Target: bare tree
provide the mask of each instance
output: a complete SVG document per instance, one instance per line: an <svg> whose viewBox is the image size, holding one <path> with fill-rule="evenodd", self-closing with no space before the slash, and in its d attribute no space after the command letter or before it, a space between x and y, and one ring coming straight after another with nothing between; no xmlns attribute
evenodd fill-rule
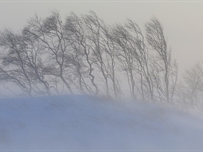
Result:
<svg viewBox="0 0 203 152"><path fill-rule="evenodd" d="M185 99L187 103L193 106L197 106L201 103L203 92L203 68L201 64L199 63L198 63L191 68L192 69L187 70L184 74L184 85L181 86L185 89L181 91L186 97L187 95L187 100Z"/></svg>
<svg viewBox="0 0 203 152"><path fill-rule="evenodd" d="M124 25L116 25L113 29L113 38L115 43L117 47L116 49L117 51L117 58L119 62L121 69L126 73L130 89L131 95L134 98L138 98L135 96L141 95L141 99L143 100L147 99L148 94L151 99L153 99L153 82L151 78L149 60L149 53L145 44L144 36L143 35L140 28L136 23L131 20L127 20L129 21Z"/></svg>
<svg viewBox="0 0 203 152"><path fill-rule="evenodd" d="M70 14L72 15L67 16L66 21L64 28L65 33L67 36L67 40L68 38L71 42L71 46L75 52L75 58L74 63L76 66L77 71L79 78L79 82L82 90L82 83L86 89L89 93L96 94L100 93L99 92L99 90L98 86L95 81L94 67L93 65L95 61L94 60L92 56L91 48L91 44L88 43L87 35L87 31L85 27L85 23L84 23L82 18L79 18L76 14L72 13ZM91 86L89 85L87 80L86 79L90 80L90 83L93 85Z"/></svg>
<svg viewBox="0 0 203 152"><path fill-rule="evenodd" d="M50 73L50 75L53 75L61 79L61 80L65 85L71 94L72 93L73 93L71 86L70 86L72 74L71 70L71 62L69 62L70 57L68 56L70 55L68 51L69 51L68 46L70 45L68 41L64 38L62 21L59 16L58 12L52 12L52 15L41 21L37 16L29 21L29 25L25 28L26 32L33 36L37 38L40 43L43 47L43 51L49 56L48 61L49 59L49 64L53 65L52 66Z"/></svg>
<svg viewBox="0 0 203 152"><path fill-rule="evenodd" d="M105 26L103 21L100 19L98 17L94 12L90 12L90 14L83 16L83 20L85 24L85 27L87 31L87 39L89 42L90 50L92 51L92 55L94 62L94 67L98 69L101 73L101 76L104 77L100 80L104 80L106 93L107 96L110 97L109 91L110 91L108 71L107 64L106 66L107 61L106 56L106 52L105 52L102 40L104 39L102 31L104 30L102 28Z"/></svg>
<svg viewBox="0 0 203 152"><path fill-rule="evenodd" d="M151 48L155 52L154 61L153 65L155 66L156 70L154 70L154 77L156 84L157 90L160 96L161 101L162 99L161 95L162 96L166 97L166 99L168 102L172 100L171 96L170 87L172 85L170 82L170 78L171 72L173 68L171 56L171 50L169 49L168 48L166 40L164 35L163 28L159 21L155 18L152 18L151 21L146 24L146 35L147 41ZM162 72L163 74L163 79L162 76ZM172 87L174 88L173 90L176 88Z"/></svg>
<svg viewBox="0 0 203 152"><path fill-rule="evenodd" d="M137 65L136 73L138 73L139 77L135 79L139 79L138 83L139 83L142 100L149 99L154 100L154 92L153 87L154 87L150 70L150 56L149 52L145 43L145 39L140 28L136 23L129 19L128 18L128 22L125 25L130 33L131 37L129 37L130 45L131 50L133 50L133 57L136 59ZM149 98L148 96L149 94Z"/></svg>
<svg viewBox="0 0 203 152"><path fill-rule="evenodd" d="M23 48L27 63L26 64L31 70L33 72L29 74L32 76L33 84L34 87L41 88L36 84L41 84L45 89L47 94L50 95L51 95L51 93L50 89L53 88L55 89L51 84L50 78L48 78L46 77L50 74L47 71L47 67L45 67L43 58L41 57L43 52L44 47L42 47L38 39L29 33L26 28L25 28L22 33L22 39L23 37L24 48ZM39 94L44 94L44 92L43 91L39 91L42 92Z"/></svg>
<svg viewBox="0 0 203 152"><path fill-rule="evenodd" d="M146 25L146 38L139 26L129 18L125 24L107 25L92 10L89 14L78 17L76 14L72 13L63 21L57 11L53 11L51 15L43 19L36 16L30 20L21 33L16 34L9 30L6 30L0 33L0 46L1 50L0 67L0 82L5 83L9 82L14 83L27 95L42 94L50 95L62 91L65 86L65 91L71 93L78 91L82 93L94 94L99 95L104 94L108 97L118 97L123 91L121 82L123 78L127 79L130 94L132 98L147 100L160 100L173 101L175 95L177 95L176 90L176 86L178 78L178 67L176 62L171 59L171 51L168 47L165 38L162 25L156 18L152 18ZM196 91L191 94L191 99L193 98Z"/></svg>
<svg viewBox="0 0 203 152"><path fill-rule="evenodd" d="M122 92L120 87L118 73L120 73L116 70L118 70L117 61L116 54L117 56L117 48L115 43L113 39L114 39L113 37L112 28L109 26L102 25L102 32L103 36L102 39L103 48L106 53L105 52L106 58L106 63L108 75L109 80L112 82L112 87L114 94L115 97L119 97L120 96Z"/></svg>
<svg viewBox="0 0 203 152"><path fill-rule="evenodd" d="M30 96L32 95L32 90L33 92L32 85L32 84L29 72L30 72L26 64L26 58L23 50L21 49L24 48L21 36L13 33L11 30L7 30L7 29L0 33L0 47L3 49L1 53L1 69L0 67L1 75L1 80L4 81L12 82L18 85L23 92Z"/></svg>
<svg viewBox="0 0 203 152"><path fill-rule="evenodd" d="M135 59L133 56L133 50L129 48L130 43L129 39L130 35L128 31L124 26L120 25L117 25L113 27L113 39L116 45L117 52L116 56L119 64L121 68L121 71L124 71L126 74L130 90L132 98L136 98L135 87L134 69L136 65Z"/></svg>

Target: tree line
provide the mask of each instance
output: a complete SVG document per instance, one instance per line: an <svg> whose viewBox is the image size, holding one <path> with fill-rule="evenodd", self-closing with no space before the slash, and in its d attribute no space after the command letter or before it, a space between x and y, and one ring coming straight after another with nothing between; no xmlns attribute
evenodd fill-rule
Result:
<svg viewBox="0 0 203 152"><path fill-rule="evenodd" d="M193 103L199 90L203 91L200 87L202 76L194 80L190 78L196 73L190 70L186 72L188 76L184 79L184 83L178 82L178 66L176 60L172 59L171 54L171 50L167 43L162 25L157 18L153 17L145 25L145 31L143 32L137 23L129 19L123 24L119 23L111 25L107 24L92 11L87 14L79 16L72 12L63 19L57 11L53 11L50 16L42 19L36 15L28 21L27 25L19 32L14 32L8 28L0 32L0 83L5 86L7 83L17 86L21 91L23 95L33 96L38 95L54 95L62 93L81 93L104 96L114 98L125 96L130 96L135 99L142 100L174 102L179 98L183 101L188 100L187 102ZM203 70L200 66L194 69L199 70L199 74L203 74Z"/></svg>

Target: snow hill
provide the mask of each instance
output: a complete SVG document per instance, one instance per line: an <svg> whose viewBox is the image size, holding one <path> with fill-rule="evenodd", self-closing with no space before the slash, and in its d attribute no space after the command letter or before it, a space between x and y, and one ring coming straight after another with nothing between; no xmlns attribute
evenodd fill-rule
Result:
<svg viewBox="0 0 203 152"><path fill-rule="evenodd" d="M134 151L145 150L149 151L162 150L185 150L189 151L196 150L203 150L203 119L193 114L165 106L160 106L150 103L142 103L134 101L112 101L105 99L83 95L71 95L67 96L44 97L28 98L20 98L0 99L0 151L50 151L61 151L65 150L72 151L125 151L130 150Z"/></svg>

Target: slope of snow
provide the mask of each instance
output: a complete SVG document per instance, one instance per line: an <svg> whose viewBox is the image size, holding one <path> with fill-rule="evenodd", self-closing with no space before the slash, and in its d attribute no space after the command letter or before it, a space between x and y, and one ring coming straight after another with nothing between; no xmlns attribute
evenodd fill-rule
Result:
<svg viewBox="0 0 203 152"><path fill-rule="evenodd" d="M94 151L101 150L105 151L116 150L199 150L203 150L203 119L188 113L177 110L173 108L165 107L149 103L145 103L120 101L109 101L104 99L82 95L70 96L45 97L31 98L22 98L0 99L0 151L12 150L14 151L33 150L31 151L46 150L56 151L63 150L75 150L79 151L90 150Z"/></svg>

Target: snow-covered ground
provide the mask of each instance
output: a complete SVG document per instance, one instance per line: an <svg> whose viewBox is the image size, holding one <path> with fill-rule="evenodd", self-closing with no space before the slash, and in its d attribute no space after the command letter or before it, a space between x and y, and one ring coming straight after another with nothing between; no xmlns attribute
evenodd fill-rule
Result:
<svg viewBox="0 0 203 152"><path fill-rule="evenodd" d="M22 98L0 99L0 151L4 151L8 150L15 151L43 151L47 150L56 151L66 150L71 151L99 151L121 151L130 150L134 151L145 150L150 151L159 150L185 150L189 151L196 150L203 150L203 117L184 112L167 106L160 106L150 103L141 103L133 101L109 101L106 99L81 95L73 95L71 96L39 97L37 98Z"/></svg>

